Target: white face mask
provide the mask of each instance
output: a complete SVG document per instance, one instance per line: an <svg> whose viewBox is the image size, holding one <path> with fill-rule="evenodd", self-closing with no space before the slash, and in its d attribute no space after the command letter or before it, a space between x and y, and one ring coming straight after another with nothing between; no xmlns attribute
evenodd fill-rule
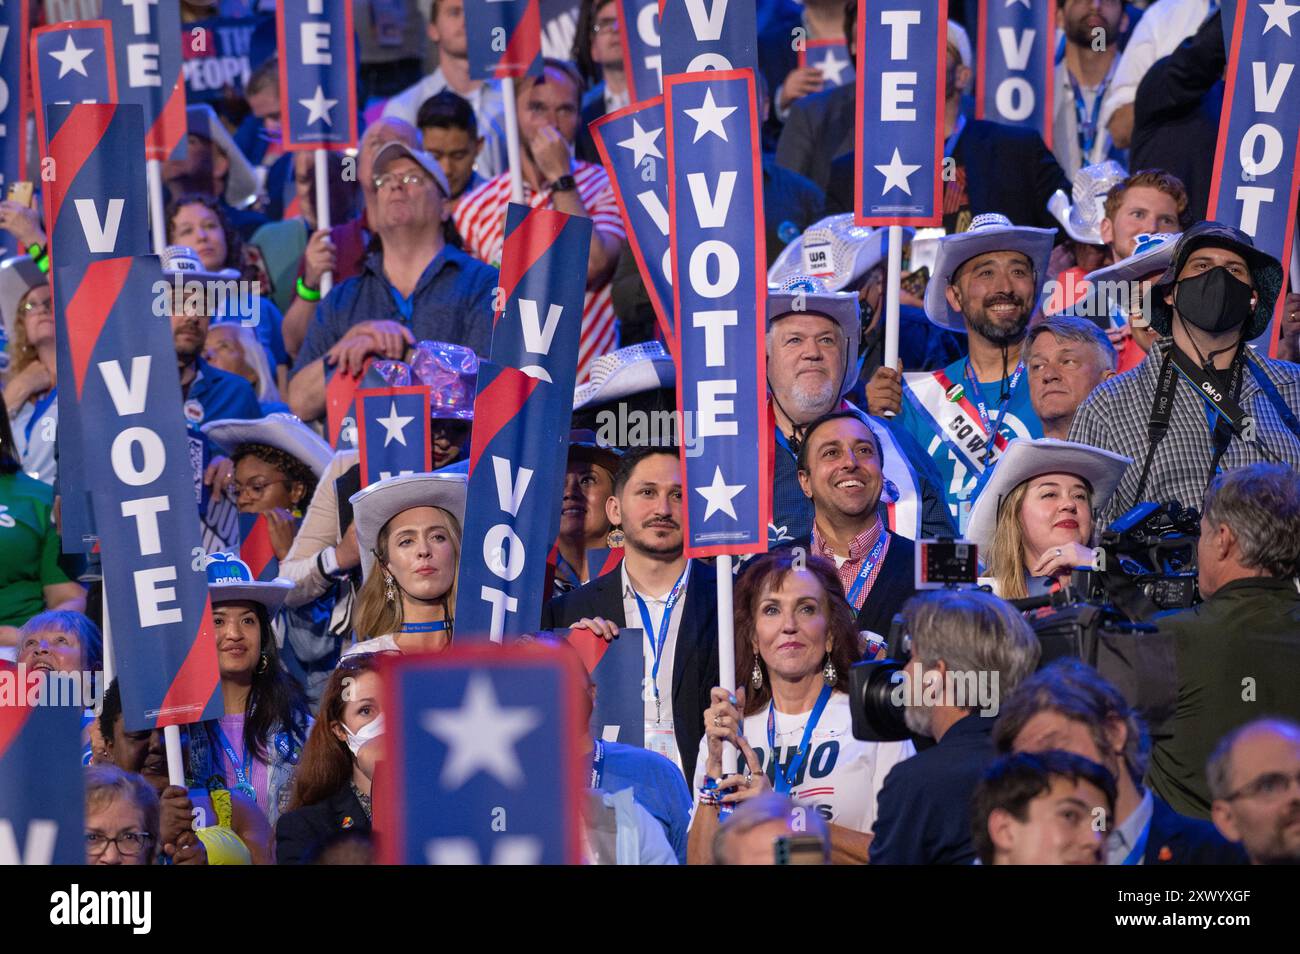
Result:
<svg viewBox="0 0 1300 954"><path fill-rule="evenodd" d="M345 732L347 736L347 745L355 758L362 745L382 735L384 730L384 715L381 714L354 733L344 724Z"/></svg>

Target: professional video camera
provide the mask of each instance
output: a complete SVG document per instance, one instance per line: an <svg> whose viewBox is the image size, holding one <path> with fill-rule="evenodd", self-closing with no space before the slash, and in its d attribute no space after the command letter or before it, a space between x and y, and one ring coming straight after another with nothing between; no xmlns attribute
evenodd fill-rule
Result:
<svg viewBox="0 0 1300 954"><path fill-rule="evenodd" d="M1112 606L1134 622L1146 620L1160 611L1188 607L1200 601L1197 586L1197 551L1200 517L1196 510L1171 503L1144 502L1136 505L1118 518L1102 533L1093 570L1078 582L1087 600Z"/></svg>

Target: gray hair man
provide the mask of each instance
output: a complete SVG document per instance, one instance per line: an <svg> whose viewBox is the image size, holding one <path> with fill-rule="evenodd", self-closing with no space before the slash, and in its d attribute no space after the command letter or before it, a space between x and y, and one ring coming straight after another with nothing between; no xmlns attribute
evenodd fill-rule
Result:
<svg viewBox="0 0 1300 954"><path fill-rule="evenodd" d="M1295 688L1296 673L1300 671L1300 493L1300 474L1284 464L1256 464L1219 475L1207 493L1197 555L1202 604L1158 619L1160 633L1172 636L1177 661L1178 699L1176 711L1154 743L1148 781L1152 789L1182 814L1210 818L1211 793L1201 772L1215 740L1264 713L1300 721L1300 695Z"/></svg>
<svg viewBox="0 0 1300 954"><path fill-rule="evenodd" d="M902 610L911 657L906 668L906 723L913 733L934 737L936 745L893 767L881 790L870 853L870 864L968 864L975 858L969 822L971 797L986 768L997 757L991 736L1000 701L1036 669L1041 646L1023 617L1004 601L981 591L932 591L911 598Z"/></svg>
<svg viewBox="0 0 1300 954"><path fill-rule="evenodd" d="M1054 316L1034 325L1028 332L1021 356L1028 374L1032 406L1042 425L1045 437L1066 440L1077 409L1096 386L1116 373L1118 356L1108 337L1094 322L1074 317Z"/></svg>
<svg viewBox="0 0 1300 954"><path fill-rule="evenodd" d="M1214 823L1228 839L1241 842L1253 864L1300 864L1300 724L1279 719L1261 719L1239 728L1222 739L1208 761L1206 772L1210 791Z"/></svg>
<svg viewBox="0 0 1300 954"><path fill-rule="evenodd" d="M717 865L765 865L805 862L792 856L788 842L783 847L779 840L799 837L812 837L820 844L817 864L831 864L831 844L828 826L823 818L813 807L797 805L790 797L772 792L743 801L717 831L713 843L713 863ZM778 853L784 854L778 862Z"/></svg>

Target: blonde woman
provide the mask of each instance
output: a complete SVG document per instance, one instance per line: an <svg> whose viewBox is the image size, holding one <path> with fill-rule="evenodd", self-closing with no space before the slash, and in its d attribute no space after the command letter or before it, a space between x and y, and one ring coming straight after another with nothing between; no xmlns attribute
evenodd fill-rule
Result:
<svg viewBox="0 0 1300 954"><path fill-rule="evenodd" d="M440 650L449 646L453 634L457 579L466 496L466 475L437 473L393 477L374 483L351 497L364 578L353 615L358 642L343 653L345 657L359 652Z"/></svg>
<svg viewBox="0 0 1300 954"><path fill-rule="evenodd" d="M205 342L204 359L213 366L244 378L252 384L263 414L288 412L288 406L282 401L265 349L260 343L253 328L235 321L210 325Z"/></svg>
<svg viewBox="0 0 1300 954"><path fill-rule="evenodd" d="M1132 459L1087 445L1047 438L1035 440L1019 439L1011 440L973 506L965 538L977 544L987 577L997 595L1008 600L1044 595L1068 581L1073 569L1093 566L1094 515L1107 503Z"/></svg>
<svg viewBox="0 0 1300 954"><path fill-rule="evenodd" d="M15 442L15 455L19 458L24 472L47 484L53 484L56 476L55 437L58 416L55 332L51 286L46 276L28 255L0 261L0 310L3 314L9 362L3 390L4 402L9 414Z"/></svg>

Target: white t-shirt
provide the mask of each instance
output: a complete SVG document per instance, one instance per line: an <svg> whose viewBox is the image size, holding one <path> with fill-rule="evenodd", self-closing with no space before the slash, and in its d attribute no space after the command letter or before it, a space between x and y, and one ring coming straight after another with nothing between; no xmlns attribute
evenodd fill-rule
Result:
<svg viewBox="0 0 1300 954"><path fill-rule="evenodd" d="M852 736L849 700L847 693L836 691L832 695L813 733L802 768L792 781L790 794L796 802L813 807L829 822L860 832L870 832L874 825L878 794L886 777L895 764L916 753L911 741L877 743L857 740ZM779 753L777 764L786 771L800 744L810 713L786 714L777 711L775 718L775 742ZM770 764L767 735L768 706L744 719L743 733L771 781L775 774ZM701 741L694 779L696 796L705 778L708 740L706 735Z"/></svg>

